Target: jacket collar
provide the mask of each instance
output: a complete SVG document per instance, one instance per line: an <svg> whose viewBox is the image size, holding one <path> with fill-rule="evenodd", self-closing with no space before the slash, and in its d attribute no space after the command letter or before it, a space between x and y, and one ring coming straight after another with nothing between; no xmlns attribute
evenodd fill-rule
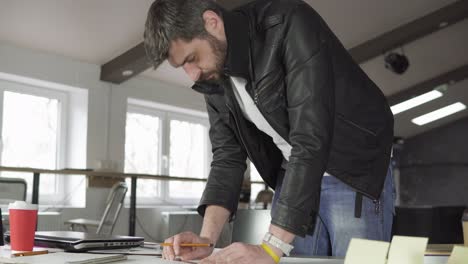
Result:
<svg viewBox="0 0 468 264"><path fill-rule="evenodd" d="M227 52L225 60L224 69L223 74L224 72L225 77L230 76L241 77L247 80L249 80L249 23L246 16L240 12L232 11L223 11L223 19L227 43ZM206 82L196 82L192 87L192 89L198 92L206 94L224 94L223 85L218 85Z"/></svg>
<svg viewBox="0 0 468 264"><path fill-rule="evenodd" d="M249 25L248 18L242 13L238 11L225 11L223 14L223 18L227 43L227 53L224 68L224 73L229 76L241 77L245 79L249 80Z"/></svg>

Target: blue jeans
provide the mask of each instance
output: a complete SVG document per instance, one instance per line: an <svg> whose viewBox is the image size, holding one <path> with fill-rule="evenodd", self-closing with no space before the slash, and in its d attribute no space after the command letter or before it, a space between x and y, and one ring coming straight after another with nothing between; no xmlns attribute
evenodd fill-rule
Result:
<svg viewBox="0 0 468 264"><path fill-rule="evenodd" d="M300 237L296 237L293 243L294 248L291 254L309 256L329 256L344 257L346 253L349 243L352 238L362 238L374 240L390 241L394 210L394 203L395 197L393 177L390 167L389 169L386 178L382 194L379 203L375 202L367 197L363 195L362 204L362 211L360 219L355 217L355 203L356 193L353 189L336 178L332 176L324 176L322 181L320 207L313 235L308 235L304 238ZM273 207L274 207L281 189L281 182L279 182L275 194L273 201Z"/></svg>

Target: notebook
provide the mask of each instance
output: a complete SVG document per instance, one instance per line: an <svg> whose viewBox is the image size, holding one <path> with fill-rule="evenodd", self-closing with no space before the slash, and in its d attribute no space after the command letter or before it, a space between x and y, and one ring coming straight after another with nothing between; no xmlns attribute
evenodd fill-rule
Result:
<svg viewBox="0 0 468 264"><path fill-rule="evenodd" d="M140 237L105 235L72 231L40 231L35 233L35 246L42 247L50 247L61 248L67 251L79 252L91 250L97 250L112 249L138 247L143 244L144 238ZM6 234L6 239L9 240L9 233Z"/></svg>

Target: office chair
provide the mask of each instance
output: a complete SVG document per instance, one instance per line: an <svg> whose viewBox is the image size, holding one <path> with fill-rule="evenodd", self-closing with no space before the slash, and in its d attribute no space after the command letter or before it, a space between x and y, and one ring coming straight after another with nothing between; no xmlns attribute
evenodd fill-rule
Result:
<svg viewBox="0 0 468 264"><path fill-rule="evenodd" d="M79 218L77 219L72 219L65 221L65 225L70 225L70 230L75 231L77 226L86 232L88 232L88 227L93 227L97 228L96 231L97 234L105 234L109 235L112 234L115 224L117 220L122 207L123 207L124 199L128 188L125 182L119 182L114 184L109 193L106 203L106 207L102 216L100 220L95 220Z"/></svg>
<svg viewBox="0 0 468 264"><path fill-rule="evenodd" d="M261 203L262 209L267 209L269 204L271 204L273 199L274 193L274 192L267 187L269 186L265 184L265 189L259 192L255 200L255 209L257 209L257 205Z"/></svg>
<svg viewBox="0 0 468 264"><path fill-rule="evenodd" d="M18 201L16 200L24 201L26 200L27 186L27 184L25 180L21 178L12 178L0 177L0 204L7 204L11 202Z"/></svg>

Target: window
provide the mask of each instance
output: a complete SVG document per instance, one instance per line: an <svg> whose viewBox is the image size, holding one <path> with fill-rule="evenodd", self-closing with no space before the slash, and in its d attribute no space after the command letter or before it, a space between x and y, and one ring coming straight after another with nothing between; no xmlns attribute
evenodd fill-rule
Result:
<svg viewBox="0 0 468 264"><path fill-rule="evenodd" d="M83 141L72 137L77 133L83 134L81 130L67 134L67 126L74 123L69 118L70 107L69 100L71 94L61 89L46 88L41 85L33 85L33 81L23 82L26 78L21 79L21 82L12 81L14 75L0 74L0 113L0 121L1 143L0 156L1 166L16 167L28 167L46 169L56 169L66 167L71 161L67 159L67 140ZM84 205L85 183L84 176L41 174L39 189L39 201L41 205L49 206L62 205ZM1 171L1 177L13 177L26 179L27 185L27 200L31 201L33 174L25 173ZM80 200L72 202L73 195L78 195L74 197ZM85 160L86 156L80 156L81 160ZM74 126L83 125L79 123ZM83 167L82 163L77 163Z"/></svg>
<svg viewBox="0 0 468 264"><path fill-rule="evenodd" d="M207 178L211 156L208 135L208 122L206 114L199 112L153 103L144 102L130 98L127 113L125 148L125 172L166 175L173 176L195 178ZM177 181L162 181L147 179L138 179L137 184L138 203L147 204L163 203L168 204L197 204L204 188L205 182Z"/></svg>
<svg viewBox="0 0 468 264"><path fill-rule="evenodd" d="M265 184L263 183L252 183L251 186L251 201L254 202L259 192L265 189ZM263 180L259 173L252 162L250 162L250 178L251 182L263 182Z"/></svg>
<svg viewBox="0 0 468 264"><path fill-rule="evenodd" d="M2 138L1 161L2 166L21 167L28 167L50 169L56 169L60 161L61 143L63 134L61 130L63 105L66 104L66 99L63 93L43 90L32 87L23 87L12 85L8 85L1 88L3 98L2 103L2 128L1 132ZM63 182L59 181L57 175L41 175L40 193L42 198L49 198L58 193ZM2 177L19 177L23 178L27 181L29 198L32 190L32 177L31 173L20 173L2 172Z"/></svg>
<svg viewBox="0 0 468 264"><path fill-rule="evenodd" d="M127 113L126 124L125 153L125 173L131 173L156 174L161 174L161 122L162 113L130 105ZM143 198L146 200L156 197L161 198L161 182L148 179L138 179L137 184L137 191L139 199ZM130 186L129 178L126 183Z"/></svg>
<svg viewBox="0 0 468 264"><path fill-rule="evenodd" d="M204 120L194 118L184 117L180 115L169 115L169 131L170 135L169 146L169 175L185 177L200 178L206 178L208 174L208 156L210 152L208 150L208 137L207 124L203 122ZM191 199L200 197L205 185L203 182L172 181L167 183L169 184L169 197L177 199Z"/></svg>

